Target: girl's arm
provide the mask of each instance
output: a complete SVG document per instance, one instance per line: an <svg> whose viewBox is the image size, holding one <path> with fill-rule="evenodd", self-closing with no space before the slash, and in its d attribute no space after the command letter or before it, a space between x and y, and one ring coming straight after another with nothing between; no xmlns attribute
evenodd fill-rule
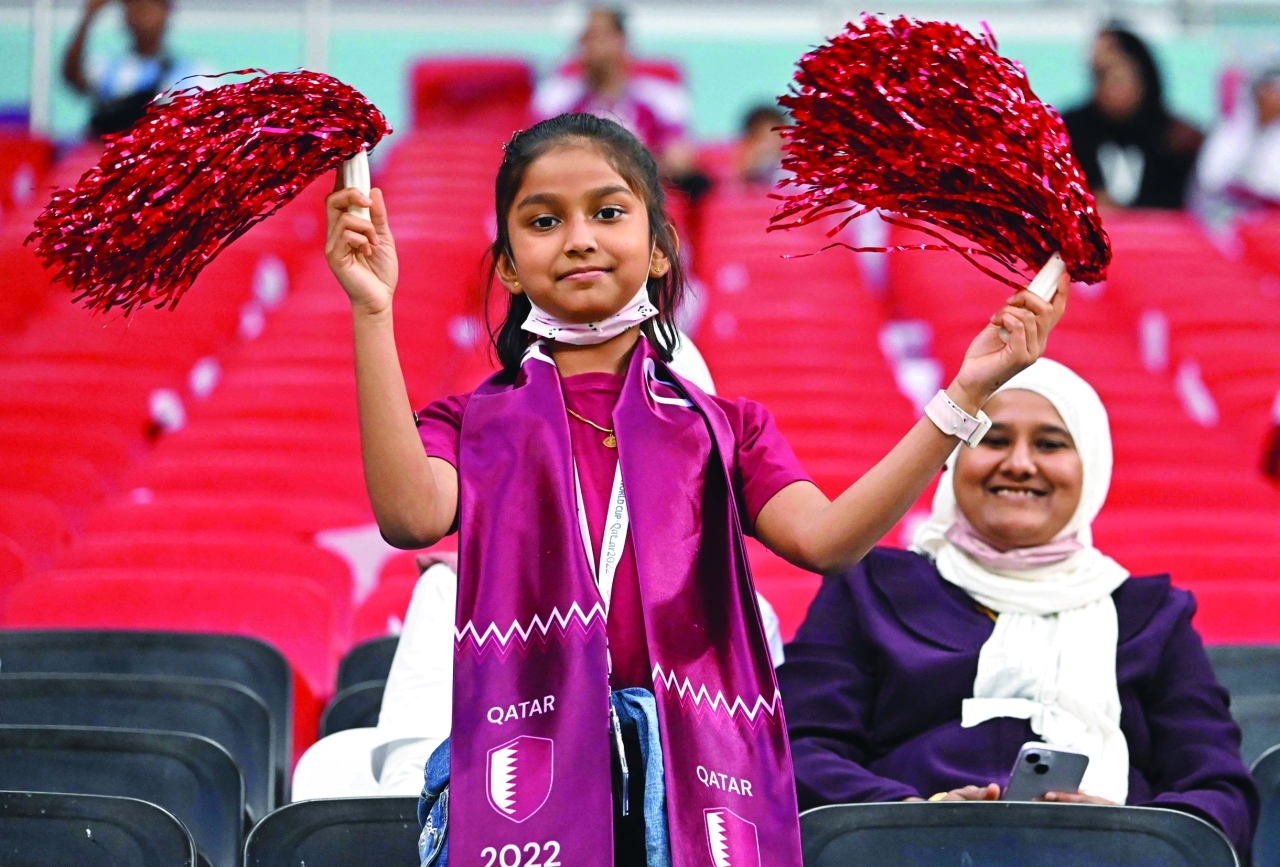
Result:
<svg viewBox="0 0 1280 867"><path fill-rule="evenodd" d="M789 485L767 502L755 520L758 538L774 552L800 567L824 574L856 564L904 515L945 463L960 440L943 433L924 416L886 456L833 502L808 481ZM1048 335L1065 310L1070 281L1064 274L1051 304L1024 289L1009 300L971 344L958 375L946 390L952 401L973 416L999 387L1043 355ZM999 335L1001 327L1009 332L1007 344Z"/></svg>
<svg viewBox="0 0 1280 867"><path fill-rule="evenodd" d="M392 319L392 300L398 277L398 262L382 193L376 188L366 197L353 188L338 189L326 198L327 236L325 252L330 267L352 302L356 381L364 473L372 507L382 535L392 545L410 549L431 546L450 530L457 507L457 475L449 462L427 456L418 435L396 349ZM346 213L350 204L371 208L371 221Z"/></svg>

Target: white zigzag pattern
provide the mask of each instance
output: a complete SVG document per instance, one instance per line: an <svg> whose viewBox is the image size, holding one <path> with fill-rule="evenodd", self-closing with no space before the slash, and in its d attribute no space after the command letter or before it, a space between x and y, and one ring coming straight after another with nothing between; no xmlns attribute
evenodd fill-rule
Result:
<svg viewBox="0 0 1280 867"><path fill-rule="evenodd" d="M566 614L561 614L557 608L553 608L545 621L539 615L535 615L527 626L517 620L504 632L492 621L482 634L478 633L472 621L468 621L462 628L455 630L455 640L461 645L469 636L479 649L492 639L504 648L508 645L514 635L518 634L521 641L528 641L529 637L536 631L545 637L555 625L562 631L566 631L575 617L586 629L596 617L605 620L604 610L600 603L596 603L588 612L584 613L576 601Z"/></svg>
<svg viewBox="0 0 1280 867"><path fill-rule="evenodd" d="M762 710L772 716L776 715L779 694L776 690L771 701L766 701L762 695L757 696L753 706L749 708L741 696L735 696L731 704L725 697L722 691L718 690L713 698L704 683L696 691L687 676L680 682L675 672L665 673L660 665L655 664L652 674L655 685L661 683L667 691L674 689L681 699L691 697L695 705L706 704L710 710L721 710L730 717L739 713L754 722L757 716Z"/></svg>
<svg viewBox="0 0 1280 867"><path fill-rule="evenodd" d="M705 813L709 842L715 867L732 867L724 823L723 813L719 811Z"/></svg>
<svg viewBox="0 0 1280 867"><path fill-rule="evenodd" d="M494 800L499 808L508 815L514 814L515 808L515 798L517 759L517 751L515 746L509 746L494 753L490 770L490 785Z"/></svg>

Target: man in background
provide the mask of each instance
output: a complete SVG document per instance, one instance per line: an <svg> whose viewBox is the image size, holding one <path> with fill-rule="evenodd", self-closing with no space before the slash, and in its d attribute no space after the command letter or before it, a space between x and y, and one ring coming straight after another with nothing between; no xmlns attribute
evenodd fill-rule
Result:
<svg viewBox="0 0 1280 867"><path fill-rule="evenodd" d="M145 113L146 107L155 96L182 78L194 74L194 70L176 61L165 45L165 35L171 8L170 0L122 0L125 22L131 38L129 53L95 59L86 65L84 57L86 40L93 21L112 0L87 0L78 26L64 56L63 78L71 88L91 100L90 130L94 138L126 130Z"/></svg>
<svg viewBox="0 0 1280 867"><path fill-rule="evenodd" d="M579 38L578 62L570 64L539 85L533 97L534 112L541 119L569 112L588 113L614 120L630 130L653 154L664 177L695 200L710 187L709 180L695 168L695 151L686 136L690 112L690 98L681 83L662 76L637 70L628 48L625 13L617 8L597 7L590 10L586 25Z"/></svg>

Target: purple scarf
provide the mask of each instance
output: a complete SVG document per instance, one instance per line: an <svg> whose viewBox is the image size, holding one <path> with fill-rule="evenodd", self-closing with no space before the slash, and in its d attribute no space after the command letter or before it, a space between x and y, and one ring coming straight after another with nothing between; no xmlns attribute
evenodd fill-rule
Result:
<svg viewBox="0 0 1280 867"><path fill-rule="evenodd" d="M456 625L449 829L451 862L468 867L611 867L613 857L606 618L585 553L577 519L571 443L559 375L553 363L535 345L512 386L496 375L476 389L464 413L459 456L460 564ZM793 774L782 708L758 613L732 487L735 440L724 413L700 389L674 376L642 337L634 352L614 414L663 744L673 867L801 867L801 855Z"/></svg>

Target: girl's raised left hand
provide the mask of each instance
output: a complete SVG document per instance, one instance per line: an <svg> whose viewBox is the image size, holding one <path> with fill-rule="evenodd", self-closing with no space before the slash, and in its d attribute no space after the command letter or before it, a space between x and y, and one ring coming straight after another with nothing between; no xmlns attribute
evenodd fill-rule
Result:
<svg viewBox="0 0 1280 867"><path fill-rule="evenodd" d="M1069 294L1070 278L1064 274L1060 279L1052 302L1047 302L1028 290L1020 291L1008 299L1004 307L994 315L970 345L958 374L947 393L970 414L975 414L995 391L1017 373L1029 366L1044 354L1049 334L1064 314ZM1001 328L1008 333L1007 341L1001 337Z"/></svg>

